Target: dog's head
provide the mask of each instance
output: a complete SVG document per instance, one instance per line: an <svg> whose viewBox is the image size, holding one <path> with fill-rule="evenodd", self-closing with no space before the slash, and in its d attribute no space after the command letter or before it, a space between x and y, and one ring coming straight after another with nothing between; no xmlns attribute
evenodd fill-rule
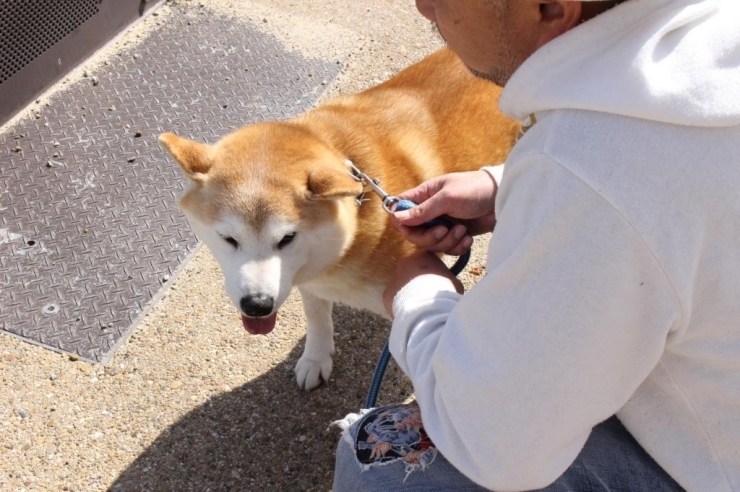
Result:
<svg viewBox="0 0 740 492"><path fill-rule="evenodd" d="M356 229L356 208L353 197L361 194L362 186L352 178L345 166L343 157L307 130L287 123L264 123L246 127L224 138L214 145L207 145L166 133L160 136L160 140L191 180L191 186L180 201L180 206L199 238L208 246L224 273L226 292L241 313L245 328L252 334L267 334L274 328L277 311L290 292L292 286L314 278L336 263L351 243Z"/></svg>

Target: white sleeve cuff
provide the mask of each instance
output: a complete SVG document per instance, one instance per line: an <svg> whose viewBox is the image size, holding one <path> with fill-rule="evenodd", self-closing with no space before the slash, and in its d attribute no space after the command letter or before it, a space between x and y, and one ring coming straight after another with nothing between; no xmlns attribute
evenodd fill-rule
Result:
<svg viewBox="0 0 740 492"><path fill-rule="evenodd" d="M412 372L407 359L410 340L412 336L424 338L428 336L438 336L450 313L462 296L456 290L454 284L448 279L437 275L429 274L417 277L410 282L397 293L393 302L394 321L391 330L389 342L390 352L404 373L411 377Z"/></svg>
<svg viewBox="0 0 740 492"><path fill-rule="evenodd" d="M427 274L418 276L405 285L401 290L399 290L394 298L392 307L394 316L397 316L403 308L412 304L417 305L413 302L414 297L418 297L419 292L423 292L423 299L433 298L437 293L446 291L450 292L457 293L454 285L451 280L441 276L432 274Z"/></svg>

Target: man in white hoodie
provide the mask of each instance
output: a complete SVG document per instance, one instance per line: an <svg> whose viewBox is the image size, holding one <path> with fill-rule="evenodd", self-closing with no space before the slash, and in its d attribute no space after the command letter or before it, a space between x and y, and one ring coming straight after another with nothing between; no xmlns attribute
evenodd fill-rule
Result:
<svg viewBox="0 0 740 492"><path fill-rule="evenodd" d="M499 105L506 114L531 124L507 160L503 178L488 170L439 178L403 194L421 205L395 218L408 239L433 251L462 252L484 223L497 223L489 246L486 276L466 294L435 255L424 253L402 261L386 292L386 305L394 317L390 341L391 354L413 383L417 404L388 407L364 413L346 430L338 448L334 490L641 490L740 491L740 0L635 0L592 2L557 0L416 0L419 11L438 25L440 33L475 74L506 86ZM439 230L413 228L442 213L462 220L439 240Z"/></svg>

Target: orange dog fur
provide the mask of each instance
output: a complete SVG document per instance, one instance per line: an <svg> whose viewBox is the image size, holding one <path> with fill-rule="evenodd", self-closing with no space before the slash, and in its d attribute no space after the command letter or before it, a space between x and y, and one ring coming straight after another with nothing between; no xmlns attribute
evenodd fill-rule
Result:
<svg viewBox="0 0 740 492"><path fill-rule="evenodd" d="M474 77L451 51L444 49L407 68L384 83L357 94L340 97L302 115L283 122L265 122L244 127L210 146L165 133L159 138L193 183L179 203L199 238L206 243L224 272L226 290L241 314L244 327L252 334L266 334L274 327L277 311L294 285L300 289L307 320L306 347L295 369L298 385L310 390L329 378L334 347L331 311L333 302L340 302L388 317L382 303L382 292L397 259L413 252L415 247L392 228L378 197L352 178L345 163L347 159L368 175L379 179L385 191L395 195L435 176L452 172L474 170L504 161L519 133L519 125L503 116L498 109L499 87ZM357 199L365 190L364 201L358 206Z"/></svg>

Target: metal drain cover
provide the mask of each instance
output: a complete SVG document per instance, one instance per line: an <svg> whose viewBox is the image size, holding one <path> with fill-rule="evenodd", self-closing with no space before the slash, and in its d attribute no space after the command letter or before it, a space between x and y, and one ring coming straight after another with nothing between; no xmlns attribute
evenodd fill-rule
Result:
<svg viewBox="0 0 740 492"><path fill-rule="evenodd" d="M165 156L156 139L163 130L200 140L213 141L238 126L263 120L281 120L309 109L323 90L320 80L332 80L341 68L336 62L302 58L298 53L285 51L277 40L251 26L229 18L210 15L192 15L186 10L172 15L132 51L120 53L94 74L98 83L85 78L60 91L35 119L23 120L0 136L0 330L54 350L76 353L89 362L106 362L127 338L163 288L198 245L176 204L186 182L177 165Z"/></svg>

